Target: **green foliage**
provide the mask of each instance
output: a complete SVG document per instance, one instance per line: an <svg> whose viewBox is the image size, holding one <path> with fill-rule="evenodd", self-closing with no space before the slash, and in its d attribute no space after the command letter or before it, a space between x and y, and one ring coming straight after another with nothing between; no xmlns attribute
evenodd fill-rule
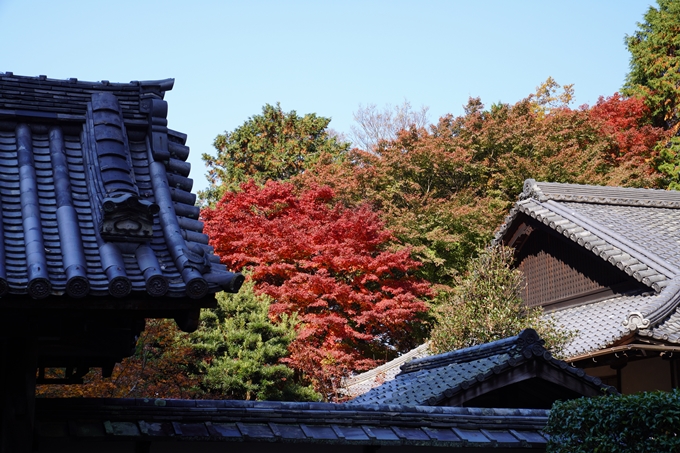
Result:
<svg viewBox="0 0 680 453"><path fill-rule="evenodd" d="M657 0L658 8L650 7L644 17L644 23L638 23L639 29L631 36L626 36L626 44L631 54L630 71L622 91L627 96L643 97L650 109L656 125L671 128L680 121L678 109L680 105L680 0Z"/></svg>
<svg viewBox="0 0 680 453"><path fill-rule="evenodd" d="M657 0L658 8L650 7L644 17L644 22L638 24L638 30L631 36L626 36L626 44L631 55L630 68L622 92L627 96L643 98L650 111L650 116L654 124L669 130L673 138L660 142L657 148L658 156L655 163L657 169L666 176L664 185L673 190L680 190L680 141L677 136L680 126L680 0Z"/></svg>
<svg viewBox="0 0 680 453"><path fill-rule="evenodd" d="M467 275L460 279L454 291L444 296L435 310L437 322L431 334L432 348L438 353L482 344L515 335L525 328L534 328L546 342L546 347L551 349L554 354L559 355L560 349L574 335L559 329L548 320L543 319L541 309L527 309L519 295L523 282L521 271L511 268L514 250L498 246L481 251L478 257L472 260Z"/></svg>
<svg viewBox="0 0 680 453"><path fill-rule="evenodd" d="M548 424L545 430L551 437L547 449L548 453L651 453L680 451L680 391L676 389L669 393L661 391L622 396L610 396L594 398L585 398L555 403L551 409Z"/></svg>
<svg viewBox="0 0 680 453"><path fill-rule="evenodd" d="M268 104L263 107L261 115L254 115L233 131L218 135L213 143L217 151L216 157L205 153L202 157L209 170L207 176L213 186L200 195L207 201L212 203L220 199L225 190L238 190L239 185L253 178L259 185L269 180L286 180L304 171L323 154L337 156L343 153L349 148L349 144L340 142L329 133L328 126L330 119L310 114L299 117L295 111L284 112L279 104L273 106Z"/></svg>
<svg viewBox="0 0 680 453"><path fill-rule="evenodd" d="M680 136L670 137L667 143L659 144L658 170L666 176L667 188L671 190L680 190Z"/></svg>
<svg viewBox="0 0 680 453"><path fill-rule="evenodd" d="M219 293L218 306L215 310L203 310L199 329L189 336L189 342L198 359L194 372L203 378L199 387L207 394L215 398L300 401L321 399L311 388L298 383L291 368L279 362L288 355L288 346L295 337L295 318L283 316L280 323L272 324L268 317L270 300L267 296L254 294L252 281L247 281L238 294Z"/></svg>

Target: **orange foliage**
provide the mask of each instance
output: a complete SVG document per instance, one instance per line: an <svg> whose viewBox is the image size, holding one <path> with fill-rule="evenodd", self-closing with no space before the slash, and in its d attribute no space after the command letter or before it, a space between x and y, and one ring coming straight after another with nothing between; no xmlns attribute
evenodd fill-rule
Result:
<svg viewBox="0 0 680 453"><path fill-rule="evenodd" d="M198 396L195 388L198 384L198 379L188 374L186 369L192 358L192 350L186 343L177 340L183 335L172 320L149 319L138 341L135 354L116 365L110 378L102 378L101 369L93 369L84 378L84 385L38 385L36 392L37 397L70 397L155 398L189 398ZM64 376L56 369L46 370L46 378L59 378Z"/></svg>

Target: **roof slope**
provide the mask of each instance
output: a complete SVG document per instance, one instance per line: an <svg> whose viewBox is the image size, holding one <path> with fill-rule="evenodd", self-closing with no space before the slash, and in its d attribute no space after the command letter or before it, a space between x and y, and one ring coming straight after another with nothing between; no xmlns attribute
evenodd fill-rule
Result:
<svg viewBox="0 0 680 453"><path fill-rule="evenodd" d="M288 443L302 444L372 446L406 446L462 448L466 451L479 448L510 449L544 449L548 441L541 431L547 423L548 410L524 409L486 409L439 407L411 407L392 405L372 405L243 401L228 401L123 399L37 399L36 404L36 418L41 446L62 440L111 442L120 441L182 441L257 442L256 451L263 451L269 445L278 452Z"/></svg>
<svg viewBox="0 0 680 453"><path fill-rule="evenodd" d="M496 235L495 243L503 242L520 216L525 215L535 219L591 253L605 265L614 266L648 287L648 291L617 295L611 298L585 305L558 310L550 314L560 325L580 332L565 352L573 356L608 347L636 334L676 343L680 341L680 331L676 311L680 298L680 192L659 190L539 182L526 180L522 194Z"/></svg>
<svg viewBox="0 0 680 453"><path fill-rule="evenodd" d="M353 398L365 393L375 387L393 379L400 373L402 366L411 360L424 357L431 355L429 341L394 359L366 372L351 377L343 381L342 392L348 397Z"/></svg>
<svg viewBox="0 0 680 453"><path fill-rule="evenodd" d="M578 389L580 395L596 395L605 392L616 392L613 388L602 384L601 379L588 376L583 370L568 366L565 362L555 359L543 346L543 342L534 330L528 329L515 336L481 345L414 360L403 365L401 373L393 380L385 383L352 400L349 404L391 404L414 405L462 405L473 399L496 390L528 379L539 378L551 380L559 386L569 383L571 389Z"/></svg>
<svg viewBox="0 0 680 453"><path fill-rule="evenodd" d="M0 72L0 237L0 295L27 295L34 299L65 295L75 298L90 296L112 296L119 298L132 294L198 299L221 290L236 291L242 281L242 275L228 272L208 244L193 193L185 135L167 128L167 103L163 100L164 92L172 88L174 79L121 84L17 76Z"/></svg>

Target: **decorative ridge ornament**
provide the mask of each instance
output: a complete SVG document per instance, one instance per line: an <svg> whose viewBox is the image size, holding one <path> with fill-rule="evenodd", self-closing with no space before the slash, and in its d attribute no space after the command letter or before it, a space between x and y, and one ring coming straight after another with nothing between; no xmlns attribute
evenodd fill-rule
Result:
<svg viewBox="0 0 680 453"><path fill-rule="evenodd" d="M520 200L523 200L531 198L541 201L546 201L548 198L543 193L537 182L533 179L527 179L524 183L523 187L523 191L520 195Z"/></svg>
<svg viewBox="0 0 680 453"><path fill-rule="evenodd" d="M0 297L5 304L15 303L14 295L30 299L53 298L62 304L71 299L100 298L132 296L134 308L151 297L172 297L174 302L184 298L196 300L195 306L212 305L214 293L223 290L237 292L243 278L219 263L203 227L189 175L191 167L186 134L167 129L167 104L163 99L165 92L173 87L173 79L121 83L80 81L76 79L58 80L45 77L26 77L0 71L0 153L3 157L0 178L3 194L0 220ZM152 302L164 307L165 299Z"/></svg>
<svg viewBox="0 0 680 453"><path fill-rule="evenodd" d="M116 194L103 199L102 214L103 214L100 226L100 233L103 239L110 241L130 240L133 241L148 241L153 235L153 216L160 211L159 206L146 200L140 200L137 196L127 193Z"/></svg>

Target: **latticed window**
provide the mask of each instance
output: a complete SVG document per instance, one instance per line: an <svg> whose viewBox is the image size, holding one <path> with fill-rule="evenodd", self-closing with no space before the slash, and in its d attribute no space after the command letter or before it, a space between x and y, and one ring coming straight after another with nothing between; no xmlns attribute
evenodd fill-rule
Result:
<svg viewBox="0 0 680 453"><path fill-rule="evenodd" d="M519 252L518 257L519 268L524 272L526 285L523 290L523 299L529 306L574 305L598 300L613 292L639 285L634 279L597 256L577 246L572 242L559 236L548 233L539 228L533 231Z"/></svg>

